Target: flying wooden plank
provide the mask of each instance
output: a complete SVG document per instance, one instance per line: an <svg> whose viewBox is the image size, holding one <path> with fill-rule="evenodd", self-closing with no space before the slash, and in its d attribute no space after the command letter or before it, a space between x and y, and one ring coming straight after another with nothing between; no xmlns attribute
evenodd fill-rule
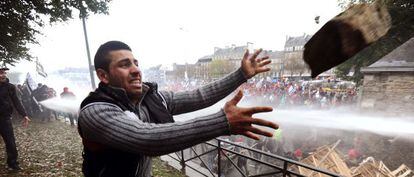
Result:
<svg viewBox="0 0 414 177"><path fill-rule="evenodd" d="M304 60L310 67L312 77L315 77L321 73L347 60L369 45L376 41L381 37L385 35L391 26L391 18L386 7L377 2L372 4L360 4L354 5L349 8L329 21L305 44L304 55Z"/></svg>

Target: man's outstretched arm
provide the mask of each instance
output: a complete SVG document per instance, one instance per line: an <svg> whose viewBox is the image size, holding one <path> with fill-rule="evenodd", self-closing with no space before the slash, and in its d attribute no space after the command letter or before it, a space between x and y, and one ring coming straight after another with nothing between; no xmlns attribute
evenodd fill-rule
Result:
<svg viewBox="0 0 414 177"><path fill-rule="evenodd" d="M259 125L271 128L277 128L277 124L260 119L251 117L256 113L268 112L273 109L269 107L263 107L241 108L236 106L242 96L240 91L231 101L227 102L224 108L216 113L206 116L199 117L188 121L162 124L156 124L143 122L136 117L134 113L123 112L120 108L113 104L100 102L88 105L80 111L79 120L79 128L83 139L133 153L152 156L162 155L181 150L222 135L239 134L247 136L254 139L259 139L258 135L272 136L272 133L263 130L251 125Z"/></svg>
<svg viewBox="0 0 414 177"><path fill-rule="evenodd" d="M94 103L81 110L78 123L81 133L82 138L94 142L99 143L104 145L138 154L154 156L166 154L186 148L211 139L218 136L230 134L228 122L222 110L214 114L193 119L189 121L172 123L158 124L143 122L133 113L126 113L116 106L108 103Z"/></svg>

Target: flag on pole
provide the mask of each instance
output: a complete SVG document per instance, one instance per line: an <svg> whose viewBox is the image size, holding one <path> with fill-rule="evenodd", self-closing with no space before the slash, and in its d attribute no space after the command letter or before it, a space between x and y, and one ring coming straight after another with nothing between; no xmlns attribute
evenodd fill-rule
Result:
<svg viewBox="0 0 414 177"><path fill-rule="evenodd" d="M26 77L25 82L28 87L31 93L34 89L38 88L37 87L37 84L36 83L31 76L30 73L27 73Z"/></svg>
<svg viewBox="0 0 414 177"><path fill-rule="evenodd" d="M40 75L44 77L47 77L47 73L44 71L44 67L43 66L39 61L40 60L36 59L36 72Z"/></svg>

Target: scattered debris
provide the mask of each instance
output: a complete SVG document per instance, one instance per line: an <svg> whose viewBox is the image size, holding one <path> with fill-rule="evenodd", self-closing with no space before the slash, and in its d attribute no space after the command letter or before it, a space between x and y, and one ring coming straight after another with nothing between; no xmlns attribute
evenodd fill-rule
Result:
<svg viewBox="0 0 414 177"><path fill-rule="evenodd" d="M348 167L343 159L342 160L342 155L334 148L340 143L340 139L332 146L326 146L326 145L318 148L315 152L311 153L309 156L299 162L303 163L317 167L332 172L345 176L351 176L351 171ZM298 168L299 173L306 176L323 177L328 176L323 174L309 170L303 167L296 167L297 170Z"/></svg>
<svg viewBox="0 0 414 177"><path fill-rule="evenodd" d="M382 161L377 161L372 157L368 157L361 163L360 163L358 167L353 168L352 172L353 176L354 177L393 177L395 176L391 175L391 170L388 169Z"/></svg>
<svg viewBox="0 0 414 177"><path fill-rule="evenodd" d="M404 164L403 164L392 172L382 161L376 161L373 157L369 157L364 160L356 167L349 168L346 163L345 156L341 155L341 153L335 150L336 146L340 143L339 139L334 145L330 146L325 145L318 148L306 158L300 161L300 162L332 172L343 176L350 177L414 177L414 172ZM292 166L291 168L297 171L301 174L305 176L318 177L323 177L327 176L327 175L309 170L303 167Z"/></svg>

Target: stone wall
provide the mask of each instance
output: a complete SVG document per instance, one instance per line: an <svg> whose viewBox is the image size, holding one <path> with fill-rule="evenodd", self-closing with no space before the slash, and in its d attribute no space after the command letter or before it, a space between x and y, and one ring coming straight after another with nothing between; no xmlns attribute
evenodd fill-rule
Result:
<svg viewBox="0 0 414 177"><path fill-rule="evenodd" d="M370 111L377 112L381 114L388 113L392 115L405 116L414 115L414 72L383 72L379 73L366 73L364 77L364 81L362 91L362 97L360 107L363 111Z"/></svg>

